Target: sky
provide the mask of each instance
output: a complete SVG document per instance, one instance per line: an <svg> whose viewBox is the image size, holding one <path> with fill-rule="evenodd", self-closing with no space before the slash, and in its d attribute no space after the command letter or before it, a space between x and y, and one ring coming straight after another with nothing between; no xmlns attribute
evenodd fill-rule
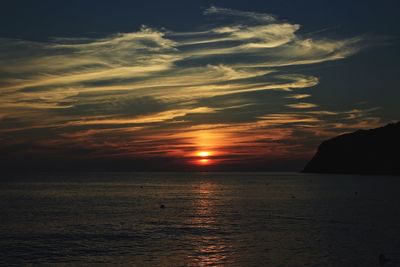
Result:
<svg viewBox="0 0 400 267"><path fill-rule="evenodd" d="M373 128L398 120L400 114L398 82L400 53L398 3L394 1L265 1L116 1L35 1L5 0L0 11L0 131L0 159L2 169L32 170L201 170L299 171L315 152L320 142L336 135L360 129Z"/></svg>

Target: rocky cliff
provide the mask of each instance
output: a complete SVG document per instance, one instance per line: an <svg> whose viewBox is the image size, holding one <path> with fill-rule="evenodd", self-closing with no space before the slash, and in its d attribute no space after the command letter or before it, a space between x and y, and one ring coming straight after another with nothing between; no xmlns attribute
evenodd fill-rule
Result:
<svg viewBox="0 0 400 267"><path fill-rule="evenodd" d="M341 135L332 139L325 141L320 145L316 154L312 159L305 167L303 172L314 173L335 173L358 174L373 174L400 175L400 122L389 124L383 127L369 130L359 130L353 133Z"/></svg>

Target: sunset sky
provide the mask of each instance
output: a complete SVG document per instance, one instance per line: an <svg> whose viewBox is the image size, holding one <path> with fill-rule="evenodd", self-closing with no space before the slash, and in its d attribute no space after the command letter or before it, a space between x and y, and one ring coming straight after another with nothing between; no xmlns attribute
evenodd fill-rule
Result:
<svg viewBox="0 0 400 267"><path fill-rule="evenodd" d="M161 170L299 170L312 155L321 141L336 135L362 128L373 128L399 119L400 33L397 1L207 1L50 1L3 1L0 14L0 158L3 168Z"/></svg>

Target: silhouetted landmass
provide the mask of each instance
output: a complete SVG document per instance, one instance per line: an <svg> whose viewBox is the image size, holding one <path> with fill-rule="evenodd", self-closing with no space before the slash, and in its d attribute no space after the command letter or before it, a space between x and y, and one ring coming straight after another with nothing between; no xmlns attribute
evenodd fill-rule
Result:
<svg viewBox="0 0 400 267"><path fill-rule="evenodd" d="M373 174L396 175L400 175L400 122L389 124L383 127L369 130L359 130L353 133L341 135L332 139L325 141L320 145L316 154L306 166L303 171L309 173L332 173L355 174Z"/></svg>

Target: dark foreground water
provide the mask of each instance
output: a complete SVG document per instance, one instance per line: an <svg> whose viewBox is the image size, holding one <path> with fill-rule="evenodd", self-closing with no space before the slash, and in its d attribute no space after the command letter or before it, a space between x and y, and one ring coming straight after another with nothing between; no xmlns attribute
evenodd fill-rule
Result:
<svg viewBox="0 0 400 267"><path fill-rule="evenodd" d="M378 254L382 253L391 260L384 266L400 266L400 177L347 176L262 173L71 173L63 174L7 175L0 184L0 264L5 266L18 265L74 266L107 265L160 266L379 266Z"/></svg>

